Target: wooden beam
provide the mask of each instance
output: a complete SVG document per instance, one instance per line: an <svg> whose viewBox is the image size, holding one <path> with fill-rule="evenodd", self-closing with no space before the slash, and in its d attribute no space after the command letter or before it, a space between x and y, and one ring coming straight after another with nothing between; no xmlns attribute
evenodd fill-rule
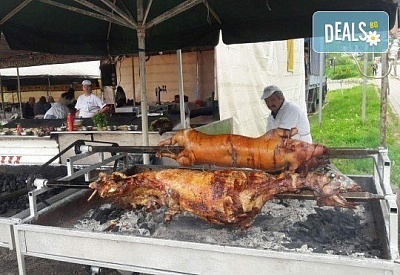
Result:
<svg viewBox="0 0 400 275"><path fill-rule="evenodd" d="M120 17L116 15L112 12L110 12L88 1L84 0L73 0L76 2L93 10L107 17L112 18L119 21L123 24L125 24L132 25L134 28L135 26L131 24L131 22L122 17Z"/></svg>
<svg viewBox="0 0 400 275"><path fill-rule="evenodd" d="M184 2L160 15L152 20L147 24L145 25L146 29L150 28L164 21L181 13L203 2L203 0L188 0Z"/></svg>
<svg viewBox="0 0 400 275"><path fill-rule="evenodd" d="M21 10L28 4L33 0L26 0L19 5L13 10L0 20L0 25L4 24L4 23L16 14Z"/></svg>
<svg viewBox="0 0 400 275"><path fill-rule="evenodd" d="M142 24L143 25L146 23L149 11L151 7L153 0L150 0L146 8L145 14L144 17Z"/></svg>
<svg viewBox="0 0 400 275"><path fill-rule="evenodd" d="M124 19L135 28L139 27L138 26L137 22L135 20L132 15L128 14L121 10L118 6L111 2L107 0L101 0L102 2L110 8L116 13Z"/></svg>

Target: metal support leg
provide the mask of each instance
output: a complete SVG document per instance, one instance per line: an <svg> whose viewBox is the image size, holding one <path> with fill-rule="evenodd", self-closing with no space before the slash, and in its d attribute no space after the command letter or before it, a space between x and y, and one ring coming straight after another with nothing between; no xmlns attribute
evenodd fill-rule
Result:
<svg viewBox="0 0 400 275"><path fill-rule="evenodd" d="M385 213L388 217L388 223L387 227L388 231L387 234L389 246L393 260L394 259L398 258L399 254L398 249L398 207L396 203L396 196L393 192L391 188L390 181L390 174L391 162L388 156L388 149L380 149L378 156L378 163L380 167L381 175L381 181L379 181L384 195L385 195L385 201L381 202L382 208L386 213Z"/></svg>
<svg viewBox="0 0 400 275"><path fill-rule="evenodd" d="M30 214L29 218L33 218L36 219L38 215L37 200L37 196L49 190L49 188L45 187L42 188L33 190L29 192L28 193L29 206L30 210Z"/></svg>
<svg viewBox="0 0 400 275"><path fill-rule="evenodd" d="M19 275L26 275L26 267L24 255L23 256L22 249L24 249L25 249L25 246L22 248L21 241L19 238L18 232L15 228L14 231L14 233L16 245L16 252L18 265Z"/></svg>
<svg viewBox="0 0 400 275"><path fill-rule="evenodd" d="M67 167L67 175L70 176L73 174L73 163L71 159L69 158L68 157L66 165Z"/></svg>

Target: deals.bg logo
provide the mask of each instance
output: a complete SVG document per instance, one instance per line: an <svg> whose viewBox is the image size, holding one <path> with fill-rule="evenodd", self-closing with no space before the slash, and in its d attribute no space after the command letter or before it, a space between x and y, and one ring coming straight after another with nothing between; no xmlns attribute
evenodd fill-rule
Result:
<svg viewBox="0 0 400 275"><path fill-rule="evenodd" d="M347 12L336 12L322 11L314 13L313 18L313 45L314 51L321 53L346 52L366 53L370 52L381 53L388 50L389 38L389 18L387 13L382 11L360 12L355 12L351 11Z"/></svg>

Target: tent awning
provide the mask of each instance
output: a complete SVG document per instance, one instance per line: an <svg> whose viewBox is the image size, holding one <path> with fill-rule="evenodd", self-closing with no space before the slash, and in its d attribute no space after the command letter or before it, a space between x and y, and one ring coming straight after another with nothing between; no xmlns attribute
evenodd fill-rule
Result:
<svg viewBox="0 0 400 275"><path fill-rule="evenodd" d="M26 67L19 68L19 77L37 77L60 76L79 76L83 78L100 78L100 61L92 61L88 62L81 62L61 64L45 65ZM17 72L16 68L8 68L6 69L0 69L0 75L3 77L17 77Z"/></svg>
<svg viewBox="0 0 400 275"><path fill-rule="evenodd" d="M235 0L155 0L151 1L139 0L98 1L94 0L81 1L61 0L1 0L0 5L0 27L12 49L61 54L100 55L104 56L126 54L135 54L139 52L137 31L145 30L146 34L145 39L146 51L153 52L217 45L219 33L221 29L224 44L270 41L312 36L312 14L317 11L386 11L390 18L390 26L394 26L397 4L381 0L357 0L347 1L327 0L323 1L297 0L253 0L249 1ZM144 3L144 24L137 21L137 2Z"/></svg>

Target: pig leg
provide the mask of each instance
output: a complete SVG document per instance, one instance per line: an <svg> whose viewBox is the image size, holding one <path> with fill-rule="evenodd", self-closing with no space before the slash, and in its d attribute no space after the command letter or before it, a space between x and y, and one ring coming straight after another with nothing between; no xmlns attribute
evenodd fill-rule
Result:
<svg viewBox="0 0 400 275"><path fill-rule="evenodd" d="M184 146L186 138L185 137L183 134L183 132L178 132L170 138L165 140L160 141L158 144L159 146L172 145L178 144L180 146Z"/></svg>
<svg viewBox="0 0 400 275"><path fill-rule="evenodd" d="M194 156L192 152L185 149L185 150L178 154L176 160L178 163L184 166L189 166L194 164Z"/></svg>
<svg viewBox="0 0 400 275"><path fill-rule="evenodd" d="M177 158L177 154L176 154L169 152L157 152L156 155L157 158L166 157L176 160Z"/></svg>
<svg viewBox="0 0 400 275"><path fill-rule="evenodd" d="M181 212L179 208L179 205L173 207L168 209L165 215L164 220L166 222L168 222L172 220L175 215L180 213Z"/></svg>
<svg viewBox="0 0 400 275"><path fill-rule="evenodd" d="M296 163L291 163L288 168L288 171L294 173L295 173L296 169L300 166Z"/></svg>
<svg viewBox="0 0 400 275"><path fill-rule="evenodd" d="M168 138L170 139L163 140L158 143L159 146L173 145L172 140L172 138Z"/></svg>
<svg viewBox="0 0 400 275"><path fill-rule="evenodd" d="M317 199L317 205L320 206L333 206L349 208L355 208L357 203L349 202L347 200L341 196L337 194L338 195L335 195L328 197L323 196Z"/></svg>
<svg viewBox="0 0 400 275"><path fill-rule="evenodd" d="M184 166L189 166L193 164L192 160L193 158L194 157L190 158L189 155L189 153L185 150L178 154L176 154L168 152L158 152L156 153L156 157L160 158L163 157L167 157L175 160L180 164Z"/></svg>

